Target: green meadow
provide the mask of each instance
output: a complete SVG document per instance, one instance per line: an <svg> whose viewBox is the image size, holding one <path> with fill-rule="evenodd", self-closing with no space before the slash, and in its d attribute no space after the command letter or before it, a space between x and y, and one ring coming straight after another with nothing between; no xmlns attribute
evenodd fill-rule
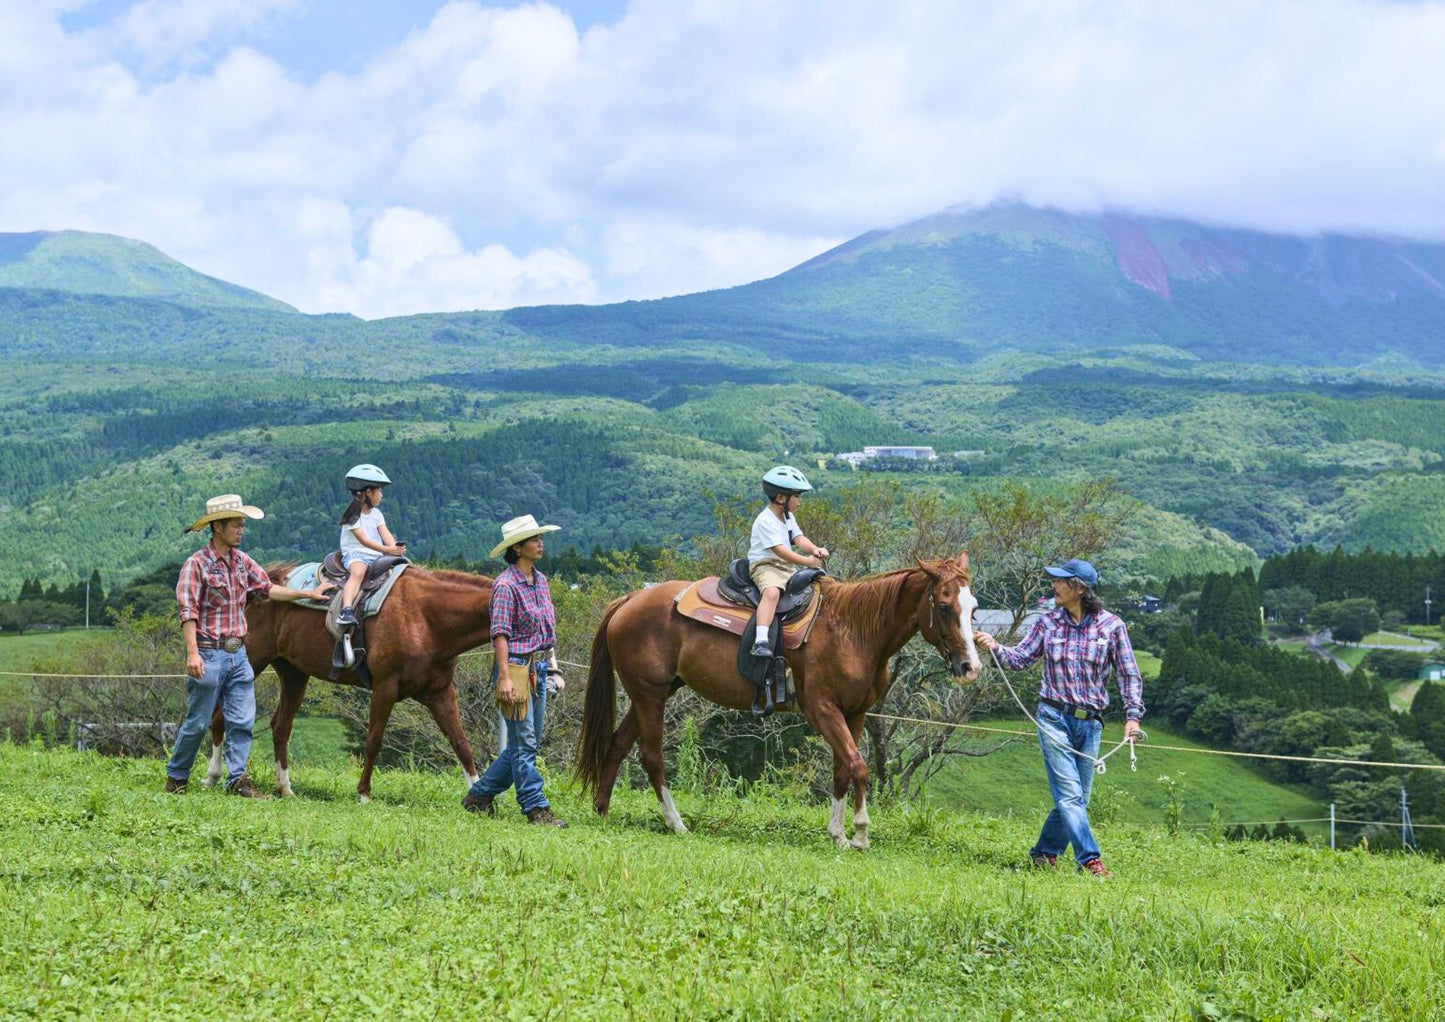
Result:
<svg viewBox="0 0 1445 1022"><path fill-rule="evenodd" d="M200 789L180 798L161 793L157 763L0 744L0 1002L7 1017L666 1018L1288 1018L1425 1019L1445 1013L1445 929L1441 913L1445 865L1429 860L1274 843L1213 844L1204 837L1118 823L1103 829L1114 880L1021 868L1035 820L887 805L873 812L873 851L839 853L823 835L826 810L760 785L747 796L678 794L691 836L665 834L651 793L620 791L611 818L597 819L573 793L554 784L554 805L573 825L565 831L528 827L509 805L496 820L463 814L457 776L387 771L370 806L353 799L354 771L295 766L296 800L251 802Z"/></svg>

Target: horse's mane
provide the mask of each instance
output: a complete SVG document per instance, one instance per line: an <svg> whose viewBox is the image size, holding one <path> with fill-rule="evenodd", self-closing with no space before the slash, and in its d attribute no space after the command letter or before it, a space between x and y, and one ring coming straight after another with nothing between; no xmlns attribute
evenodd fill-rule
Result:
<svg viewBox="0 0 1445 1022"><path fill-rule="evenodd" d="M294 561L275 561L267 563L264 568L272 584L284 584L285 578L300 562Z"/></svg>
<svg viewBox="0 0 1445 1022"><path fill-rule="evenodd" d="M909 576L917 568L903 568L878 573L850 581L842 581L825 577L821 581L824 612L830 614L842 625L864 640L870 640L883 630L884 623L892 619L893 613L901 599Z"/></svg>

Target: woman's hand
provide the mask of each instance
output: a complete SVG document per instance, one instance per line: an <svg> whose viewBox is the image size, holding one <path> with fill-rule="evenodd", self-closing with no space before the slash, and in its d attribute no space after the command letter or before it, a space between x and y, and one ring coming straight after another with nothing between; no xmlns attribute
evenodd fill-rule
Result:
<svg viewBox="0 0 1445 1022"><path fill-rule="evenodd" d="M983 646L987 650L991 652L995 651L999 648L999 644L993 635L987 631L979 630L974 634L978 644Z"/></svg>

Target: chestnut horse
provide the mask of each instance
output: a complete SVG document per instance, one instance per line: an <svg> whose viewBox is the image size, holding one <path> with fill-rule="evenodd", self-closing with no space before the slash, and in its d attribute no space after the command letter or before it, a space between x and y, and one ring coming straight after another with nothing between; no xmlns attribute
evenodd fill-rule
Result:
<svg viewBox="0 0 1445 1022"><path fill-rule="evenodd" d="M412 565L397 579L380 613L366 623L367 659L373 679L363 765L357 789L362 802L369 801L373 768L392 709L399 700L412 698L426 706L458 758L470 785L478 776L472 750L461 720L453 681L459 655L489 640L491 578L457 571L429 571ZM276 764L276 794L290 797L288 746L292 726L311 677L329 678L335 641L325 627L325 611L260 598L247 605L247 656L256 675L272 665L280 678L280 698L270 720ZM214 784L225 770L222 753L223 723L218 711L212 722L213 750L206 783ZM266 569L273 582L281 582L293 565L271 564ZM335 683L362 686L353 670L344 670Z"/></svg>
<svg viewBox="0 0 1445 1022"><path fill-rule="evenodd" d="M978 603L971 593L967 553L849 582L822 579L822 606L805 645L785 652L802 714L829 744L834 756L833 799L828 832L839 848L868 848L867 767L856 745L867 713L889 687L888 661L918 632L944 656L954 676L976 681L981 666L973 636L972 615ZM584 788L595 790L594 809L605 815L621 763L635 743L668 825L677 834L687 831L667 788L663 756L663 710L665 701L684 684L718 705L746 711L751 705L755 689L735 668L738 637L676 614L672 601L688 583L670 582L630 593L610 604L594 637L576 769ZM632 704L615 730L616 700L614 664ZM852 841L844 834L845 797L851 784L855 796Z"/></svg>

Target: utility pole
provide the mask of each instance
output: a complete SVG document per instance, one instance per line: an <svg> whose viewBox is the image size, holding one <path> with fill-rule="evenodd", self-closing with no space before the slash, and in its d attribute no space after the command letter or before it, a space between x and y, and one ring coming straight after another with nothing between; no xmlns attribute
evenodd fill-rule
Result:
<svg viewBox="0 0 1445 1022"><path fill-rule="evenodd" d="M90 581L88 577L85 584L86 601L85 608L85 627L88 631L90 627Z"/></svg>
<svg viewBox="0 0 1445 1022"><path fill-rule="evenodd" d="M1416 849L1416 842L1408 805L1406 789L1402 783L1401 793L1402 839L1402 846L1412 851Z"/></svg>
<svg viewBox="0 0 1445 1022"><path fill-rule="evenodd" d="M1329 807L1330 811L1330 815L1329 819L1330 827L1329 831L1330 837L1330 847L1332 851L1336 849L1336 804L1332 802Z"/></svg>
<svg viewBox="0 0 1445 1022"><path fill-rule="evenodd" d="M1424 623L1427 628L1430 623L1430 615L1432 603L1431 594L1431 586L1427 583L1424 601L1425 610Z"/></svg>

